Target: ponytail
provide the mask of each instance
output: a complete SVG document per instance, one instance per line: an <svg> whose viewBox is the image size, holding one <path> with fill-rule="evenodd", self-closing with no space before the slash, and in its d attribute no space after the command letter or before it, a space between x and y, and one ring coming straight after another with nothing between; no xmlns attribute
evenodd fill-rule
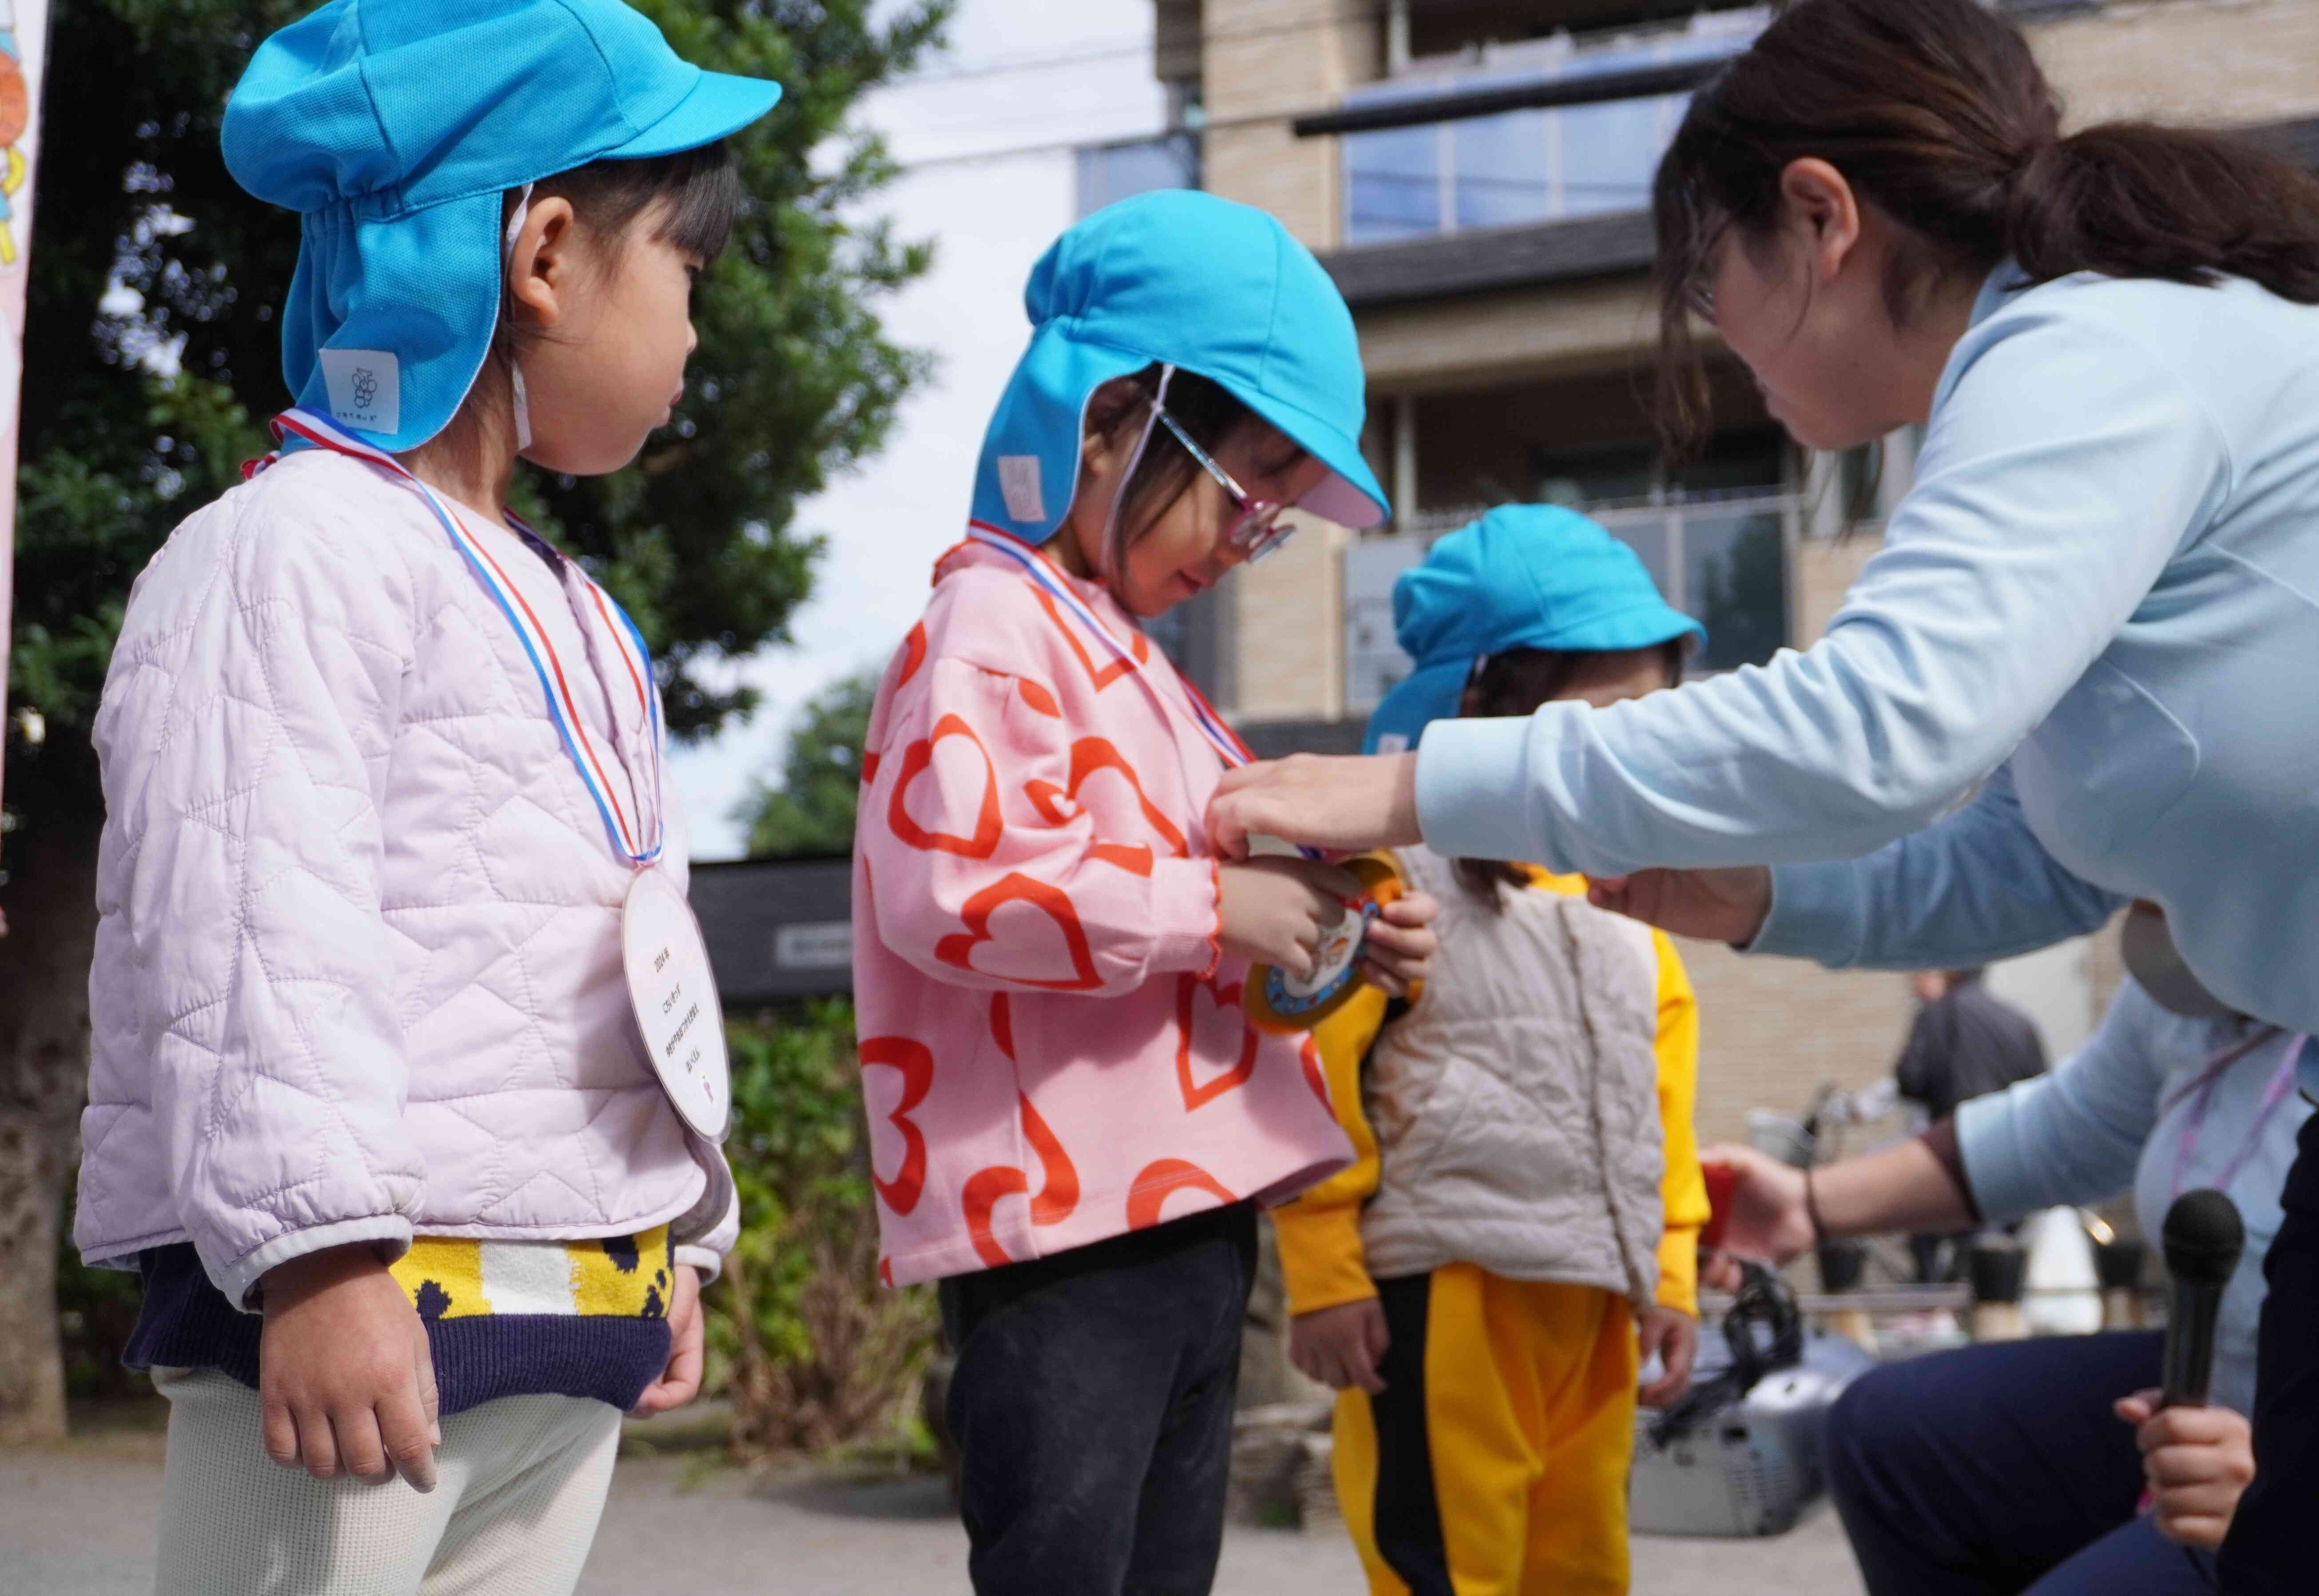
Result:
<svg viewBox="0 0 2319 1596"><path fill-rule="evenodd" d="M2247 136L2114 122L2062 137L2060 104L2018 29L1973 0L1796 0L1729 68L1698 92L1655 177L1654 192L1662 351L1659 375L1662 421L1674 445L1694 444L1706 429L1706 380L1691 323L1716 240L1727 228L1760 240L1778 223L1781 176L1795 159L1821 158L1903 231L1885 293L1895 322L1904 322L1932 286L1960 275L1981 275L2009 257L2035 283L2082 271L2207 285L2239 275L2298 303L2319 303L2319 179Z"/></svg>
<svg viewBox="0 0 2319 1596"><path fill-rule="evenodd" d="M2319 303L2319 179L2247 137L2125 122L2100 124L2034 150L2014 178L2006 221L2008 252L2036 283L2085 270L2118 277L2152 277L2207 286L2225 276L2245 277L2296 303Z"/></svg>

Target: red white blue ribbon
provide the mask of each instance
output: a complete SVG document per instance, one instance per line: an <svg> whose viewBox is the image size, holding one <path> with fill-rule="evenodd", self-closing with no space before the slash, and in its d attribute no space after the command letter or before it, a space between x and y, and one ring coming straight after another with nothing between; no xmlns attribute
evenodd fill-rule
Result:
<svg viewBox="0 0 2319 1596"><path fill-rule="evenodd" d="M1254 762L1253 753L1189 682L1177 675L1185 691L1181 697L1167 693L1143 672L1143 664L1128 645L1123 643L1060 575L1042 555L1016 539L980 522L970 522L968 538L999 553L1017 564L1036 585L1065 608L1111 650L1114 656L1167 706L1190 721L1214 747L1227 769Z"/></svg>
<svg viewBox="0 0 2319 1596"><path fill-rule="evenodd" d="M402 480L420 496L482 586L512 627L539 681L551 720L605 827L614 852L634 868L646 868L661 859L665 835L662 758L663 726L648 649L633 620L575 562L564 561L603 623L600 628L590 625L584 614L574 613L582 634L591 640L591 665L609 705L615 687L594 658L593 635L607 636L641 705L649 736L648 765L654 791L650 834L645 834L644 816L628 816L608 774L618 754L600 750L571 693L566 668L535 613L496 560L437 493L392 455L362 442L312 412L294 408L275 418L271 425L278 441L293 437L308 445L362 459ZM252 465L251 475L279 456ZM525 536L537 537L516 522Z"/></svg>

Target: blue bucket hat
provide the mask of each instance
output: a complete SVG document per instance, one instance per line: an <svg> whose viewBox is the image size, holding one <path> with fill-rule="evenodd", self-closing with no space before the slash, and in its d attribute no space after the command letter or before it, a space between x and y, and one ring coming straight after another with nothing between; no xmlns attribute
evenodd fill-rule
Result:
<svg viewBox="0 0 2319 1596"><path fill-rule="evenodd" d="M1478 659L1516 648L1602 652L1644 648L1683 636L1707 637L1701 624L1666 604L1635 552L1588 517L1554 505L1513 505L1498 508L1436 542L1425 559L1396 579L1393 600L1396 640L1415 663L1415 671L1390 691L1367 723L1363 751L1376 753L1383 739L1395 737L1394 749L1414 746L1428 723L1457 714L1464 685Z"/></svg>
<svg viewBox="0 0 2319 1596"><path fill-rule="evenodd" d="M296 401L391 453L411 449L440 431L460 407L488 352L502 296L502 194L600 158L649 158L701 147L740 130L772 108L781 91L770 82L705 72L677 57L651 22L618 0L331 0L261 44L227 104L221 139L229 171L252 195L301 214L302 247L282 321L284 376Z"/></svg>
<svg viewBox="0 0 2319 1596"><path fill-rule="evenodd" d="M975 521L1034 546L1050 538L1066 517L1078 482L1085 404L1098 385L1160 362L1212 379L1329 468L1302 507L1347 527L1370 527L1385 518L1387 502L1358 446L1365 416L1365 383L1352 319L1337 288L1309 251L1267 212L1197 191L1164 190L1131 197L1096 212L1063 233L1033 267L1024 297L1033 336L997 405L983 442L971 510Z"/></svg>

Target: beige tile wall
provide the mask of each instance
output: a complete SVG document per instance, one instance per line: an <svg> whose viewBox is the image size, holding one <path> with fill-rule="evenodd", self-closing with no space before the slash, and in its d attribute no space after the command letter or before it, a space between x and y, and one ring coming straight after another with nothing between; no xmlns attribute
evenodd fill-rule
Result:
<svg viewBox="0 0 2319 1596"><path fill-rule="evenodd" d="M2310 0L2153 0L2143 5L2114 4L2034 29L2031 37L2041 64L2063 96L2066 114L2073 126L2109 117L2143 116L2218 125L2251 124L2308 115L2319 110L2319 5Z"/></svg>

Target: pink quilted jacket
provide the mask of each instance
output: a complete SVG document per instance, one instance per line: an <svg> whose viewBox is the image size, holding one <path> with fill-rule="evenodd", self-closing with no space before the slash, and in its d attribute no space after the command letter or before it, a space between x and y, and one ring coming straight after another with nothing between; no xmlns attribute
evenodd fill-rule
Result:
<svg viewBox="0 0 2319 1596"><path fill-rule="evenodd" d="M236 1304L271 1267L322 1247L371 1240L399 1254L415 1233L542 1240L618 1234L676 1222L686 1260L710 1270L734 1231L727 1181L711 1180L652 1074L629 1014L618 944L627 875L559 740L523 646L415 493L374 467L339 455L295 455L186 519L135 584L95 730L108 807L98 870L100 922L92 979L93 1053L76 1238L86 1260L128 1264L140 1249L191 1239L214 1284ZM642 753L641 704L599 691L573 620L568 680L583 717ZM509 567L555 605L554 574L508 533L486 527ZM651 786L615 768L609 778L628 812ZM683 879L684 834L672 815L667 854Z"/></svg>
<svg viewBox="0 0 2319 1596"><path fill-rule="evenodd" d="M1224 764L1191 719L1187 691L1164 657L1098 587L1070 586L1141 663L1136 672L1003 554L970 542L944 559L928 610L887 670L872 714L855 852L855 973L862 1064L888 1281L898 1285L1041 1257L1240 1199L1280 1201L1350 1162L1308 1039L1258 1033L1239 1004L1245 964L1220 956L1217 878L1201 819Z"/></svg>

